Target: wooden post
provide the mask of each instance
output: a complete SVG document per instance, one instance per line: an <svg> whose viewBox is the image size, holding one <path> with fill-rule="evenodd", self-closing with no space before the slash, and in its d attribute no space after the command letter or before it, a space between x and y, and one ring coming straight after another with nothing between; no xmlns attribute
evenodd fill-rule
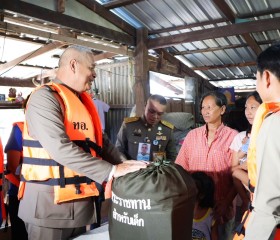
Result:
<svg viewBox="0 0 280 240"><path fill-rule="evenodd" d="M4 19L4 13L3 9L0 9L0 21L2 21L3 23Z"/></svg>
<svg viewBox="0 0 280 240"><path fill-rule="evenodd" d="M136 111L136 116L140 116L144 113L144 109L146 101L150 94L149 75L148 54L147 43L148 35L148 31L146 28L142 28L137 30L136 42L135 61L135 80L134 91L135 95Z"/></svg>
<svg viewBox="0 0 280 240"><path fill-rule="evenodd" d="M65 11L65 0L57 0L57 11L60 13L64 13Z"/></svg>

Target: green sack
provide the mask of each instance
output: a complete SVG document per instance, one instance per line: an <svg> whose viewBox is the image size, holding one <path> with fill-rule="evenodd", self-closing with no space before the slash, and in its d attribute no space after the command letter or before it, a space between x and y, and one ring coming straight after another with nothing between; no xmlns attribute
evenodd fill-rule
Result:
<svg viewBox="0 0 280 240"><path fill-rule="evenodd" d="M179 165L165 161L162 163L151 163L146 169L142 169L136 172L127 174L114 180L112 184L112 201L111 208L109 212L109 228L110 240L191 240L192 230L193 212L196 195L196 189L195 184L190 174Z"/></svg>

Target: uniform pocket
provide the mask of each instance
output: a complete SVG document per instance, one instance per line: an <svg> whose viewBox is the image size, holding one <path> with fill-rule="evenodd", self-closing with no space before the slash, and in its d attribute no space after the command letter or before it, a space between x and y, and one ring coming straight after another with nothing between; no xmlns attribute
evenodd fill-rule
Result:
<svg viewBox="0 0 280 240"><path fill-rule="evenodd" d="M35 217L39 219L54 219L65 220L69 220L73 219L73 215L74 203L72 202L60 204L54 204L54 197L53 193L47 192L38 192L38 194L35 213Z"/></svg>
<svg viewBox="0 0 280 240"><path fill-rule="evenodd" d="M127 148L128 153L132 159L136 159L136 157L138 153L139 143L144 139L139 138L141 137L136 137L134 136L129 139L128 140L128 150Z"/></svg>

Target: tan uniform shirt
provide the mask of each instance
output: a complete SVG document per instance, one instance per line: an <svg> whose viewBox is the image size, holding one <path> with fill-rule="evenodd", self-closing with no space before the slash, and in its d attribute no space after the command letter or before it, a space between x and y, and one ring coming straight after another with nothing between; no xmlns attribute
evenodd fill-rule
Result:
<svg viewBox="0 0 280 240"><path fill-rule="evenodd" d="M100 183L107 179L112 168L112 164L116 164L121 161L114 158L112 163L93 157L81 149L71 141L65 131L63 113L60 104L52 92L45 87L43 87L32 94L27 105L26 115L26 119L30 136L40 142L54 160L63 165ZM23 221L39 226L54 228L70 228L83 226L95 222L95 215L94 202L93 198L86 198L82 200L72 201L56 205L54 204L53 187L41 184L26 183L23 199L20 201L19 216ZM111 147L109 151L116 155L117 152ZM108 160L112 159L108 156Z"/></svg>

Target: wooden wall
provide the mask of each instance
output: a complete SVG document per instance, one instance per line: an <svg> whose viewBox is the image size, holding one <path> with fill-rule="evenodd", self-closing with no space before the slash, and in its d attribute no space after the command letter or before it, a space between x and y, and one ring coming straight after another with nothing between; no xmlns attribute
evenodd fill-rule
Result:
<svg viewBox="0 0 280 240"><path fill-rule="evenodd" d="M127 62L122 62L110 64L98 65L96 68L97 77L96 78L96 85L99 90L99 94L97 97L108 104L114 106L130 105L134 105L134 98L133 87L135 82L134 77L133 64L129 61Z"/></svg>

